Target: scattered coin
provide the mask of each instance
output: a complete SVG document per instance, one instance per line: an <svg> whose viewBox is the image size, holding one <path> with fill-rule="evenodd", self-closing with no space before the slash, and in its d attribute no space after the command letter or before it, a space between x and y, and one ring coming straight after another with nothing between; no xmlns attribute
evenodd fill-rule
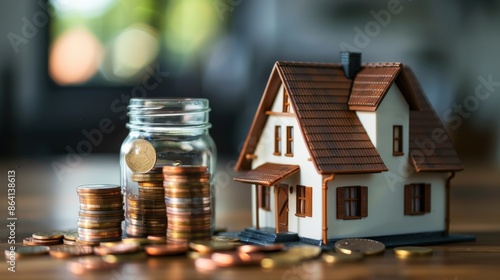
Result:
<svg viewBox="0 0 500 280"><path fill-rule="evenodd" d="M404 247L398 247L394 248L394 253L399 257L405 258L410 257L427 256L432 255L433 251L431 248L423 247L410 246L406 246Z"/></svg>
<svg viewBox="0 0 500 280"><path fill-rule="evenodd" d="M98 255L104 256L105 255L109 255L126 254L136 252L140 250L140 246L138 244L128 243L119 243L112 246L99 246L94 248L94 253Z"/></svg>
<svg viewBox="0 0 500 280"><path fill-rule="evenodd" d="M157 158L155 149L152 144L148 141L143 139L138 139L133 141L130 145L130 149L125 156L125 160L128 167L134 172L140 173L144 173L149 171L153 168L156 163Z"/></svg>
<svg viewBox="0 0 500 280"><path fill-rule="evenodd" d="M296 254L301 256L304 260L307 259L311 259L316 257L320 255L322 251L321 247L312 245L298 245L300 246L295 246L288 249L288 252L292 254Z"/></svg>
<svg viewBox="0 0 500 280"><path fill-rule="evenodd" d="M213 237L212 235L212 240L216 241L225 242L239 242L240 240L239 238L230 236L214 235Z"/></svg>
<svg viewBox="0 0 500 280"><path fill-rule="evenodd" d="M346 254L350 254L354 252L358 252L367 255L373 255L383 253L385 249L385 245L383 243L369 239L353 238L351 239L344 239L340 240L335 243L335 250L342 253Z"/></svg>
<svg viewBox="0 0 500 280"><path fill-rule="evenodd" d="M76 230L71 230L64 232L64 235L63 236L65 240L77 241L76 240L78 235L78 231L75 229Z"/></svg>
<svg viewBox="0 0 500 280"><path fill-rule="evenodd" d="M194 241L189 243L189 246L191 249L204 254L220 251L226 251L233 250L235 249L235 245L227 242L213 241Z"/></svg>
<svg viewBox="0 0 500 280"><path fill-rule="evenodd" d="M288 252L280 252L278 253L271 254L264 258L260 263L263 268L272 268L286 266L290 266L295 265L299 263L303 260L303 256L295 254Z"/></svg>
<svg viewBox="0 0 500 280"><path fill-rule="evenodd" d="M352 252L351 254L337 253L326 253L322 255L322 259L327 263L331 264L333 263L354 262L362 260L364 257L364 255L358 252Z"/></svg>
<svg viewBox="0 0 500 280"><path fill-rule="evenodd" d="M8 260L12 255L12 252L14 252L16 260L18 258L30 256L34 256L46 254L50 251L48 246L16 246L15 251L5 250L5 255Z"/></svg>
<svg viewBox="0 0 500 280"><path fill-rule="evenodd" d="M211 257L212 259L218 267L229 267L233 266L252 265L258 265L266 256L262 253L257 253L225 252L212 253Z"/></svg>
<svg viewBox="0 0 500 280"><path fill-rule="evenodd" d="M203 272L212 271L217 269L217 264L210 258L212 257L200 257L195 260L195 266L198 271Z"/></svg>
<svg viewBox="0 0 500 280"><path fill-rule="evenodd" d="M275 243L277 244L261 245L245 245L238 247L238 251L241 252L247 253L258 252L271 252L282 251L285 247L285 245L281 243Z"/></svg>
<svg viewBox="0 0 500 280"><path fill-rule="evenodd" d="M91 255L93 254L93 249L91 246L75 245L62 245L58 246L55 246L51 247L49 253L52 257L61 259L62 258L66 258L78 256Z"/></svg>
<svg viewBox="0 0 500 280"><path fill-rule="evenodd" d="M36 232L32 234L32 237L35 239L43 240L47 240L62 239L64 235L64 232L60 231L53 231L51 232Z"/></svg>
<svg viewBox="0 0 500 280"><path fill-rule="evenodd" d="M63 243L63 239L36 239L32 237L28 237L28 238L23 239L23 244L26 245L31 246L35 246L39 245L46 246L62 244Z"/></svg>
<svg viewBox="0 0 500 280"><path fill-rule="evenodd" d="M163 244L161 245L150 245L145 247L145 250L148 255L155 256L173 255L184 254L189 250L189 246L185 244Z"/></svg>
<svg viewBox="0 0 500 280"><path fill-rule="evenodd" d="M126 254L108 255L102 256L103 260L109 263L115 263L113 264L120 263L125 263L130 262L141 261L147 258L147 254L143 251L139 251L132 253Z"/></svg>
<svg viewBox="0 0 500 280"><path fill-rule="evenodd" d="M75 274L81 275L87 272L95 271L110 270L116 267L117 264L104 261L102 257L96 256L85 256L73 261L70 261L66 264L69 271Z"/></svg>

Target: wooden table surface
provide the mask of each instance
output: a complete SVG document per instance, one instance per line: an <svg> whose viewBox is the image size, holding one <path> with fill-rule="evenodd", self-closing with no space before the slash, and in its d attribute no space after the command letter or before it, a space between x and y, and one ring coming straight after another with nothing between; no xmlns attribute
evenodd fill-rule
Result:
<svg viewBox="0 0 500 280"><path fill-rule="evenodd" d="M239 267L219 269L208 273L197 271L192 261L184 256L152 258L142 261L122 264L109 271L74 276L67 268L67 260L59 260L44 256L17 260L15 273L9 272L7 262L0 263L0 279L105 279L109 280L118 279L130 280L147 279L248 279L256 280L275 279L423 279L457 280L468 279L480 280L487 279L500 279L500 179L497 171L486 171L476 170L478 172L459 174L454 181L452 190L451 227L452 232L471 233L477 236L477 242L430 246L435 251L432 256L413 259L402 259L395 257L391 249L386 250L384 255L369 257L360 263L330 265L318 260L308 261L296 266L270 269L264 269L260 267ZM54 228L50 221L58 218L48 208L52 203L49 197L44 197L45 193L53 195L50 191L39 192L22 190L20 186L17 200L20 207L19 217L23 222L18 229L17 241L28 236L30 231L49 230ZM227 227L232 230L249 226L250 221L248 205L243 203L244 207L240 209L235 204L227 209L218 210L218 225ZM220 194L243 202L250 189L245 186L231 185ZM20 185L29 185L26 179L19 177ZM1 229L2 235L0 242L5 242L5 229ZM0 243L0 249L4 250L8 244ZM52 219L39 220L45 215ZM244 190L243 194L230 192ZM33 177L38 183L42 178Z"/></svg>

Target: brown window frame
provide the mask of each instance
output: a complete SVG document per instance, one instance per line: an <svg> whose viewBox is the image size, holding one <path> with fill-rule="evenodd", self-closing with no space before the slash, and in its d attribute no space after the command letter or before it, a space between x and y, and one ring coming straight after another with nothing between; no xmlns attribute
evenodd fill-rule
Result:
<svg viewBox="0 0 500 280"><path fill-rule="evenodd" d="M301 185L297 185L296 188L296 211L295 215L298 217L312 217L312 187L308 187Z"/></svg>
<svg viewBox="0 0 500 280"><path fill-rule="evenodd" d="M282 112L285 113L290 113L290 102L289 95L286 89L283 89L283 101Z"/></svg>
<svg viewBox="0 0 500 280"><path fill-rule="evenodd" d="M405 185L404 194L404 214L413 216L416 215L423 215L431 212L431 185L426 183L414 183Z"/></svg>
<svg viewBox="0 0 500 280"><path fill-rule="evenodd" d="M365 186L347 186L343 187L337 187L337 219L348 220L359 219L364 218L368 216L368 188ZM352 197L355 193L358 197ZM353 205L357 209L352 209Z"/></svg>
<svg viewBox="0 0 500 280"><path fill-rule="evenodd" d="M294 156L293 155L293 145L294 139L293 135L294 131L294 127L292 126L287 126L286 129L286 151L285 156L290 157Z"/></svg>
<svg viewBox="0 0 500 280"><path fill-rule="evenodd" d="M258 185L258 202L259 208L260 208L266 211L270 211L271 210L270 203L270 187L262 186L263 185Z"/></svg>
<svg viewBox="0 0 500 280"><path fill-rule="evenodd" d="M404 155L403 148L403 126L401 125L393 125L393 156L400 156Z"/></svg>
<svg viewBox="0 0 500 280"><path fill-rule="evenodd" d="M273 155L277 155L277 156L281 155L281 126L277 125L275 126L274 135L274 151Z"/></svg>

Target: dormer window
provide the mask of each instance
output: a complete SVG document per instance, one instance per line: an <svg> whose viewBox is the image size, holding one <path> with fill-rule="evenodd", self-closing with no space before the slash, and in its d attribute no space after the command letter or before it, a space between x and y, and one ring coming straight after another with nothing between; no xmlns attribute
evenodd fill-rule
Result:
<svg viewBox="0 0 500 280"><path fill-rule="evenodd" d="M290 108L289 95L286 89L284 89L283 92L283 113L290 113Z"/></svg>
<svg viewBox="0 0 500 280"><path fill-rule="evenodd" d="M403 127L400 125L394 125L393 128L393 156L399 156L404 155L403 150Z"/></svg>

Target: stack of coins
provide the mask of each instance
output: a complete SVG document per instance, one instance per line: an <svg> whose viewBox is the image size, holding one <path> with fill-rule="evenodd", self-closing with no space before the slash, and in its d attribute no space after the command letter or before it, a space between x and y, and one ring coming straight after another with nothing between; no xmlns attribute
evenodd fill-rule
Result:
<svg viewBox="0 0 500 280"><path fill-rule="evenodd" d="M201 166L164 166L163 168L166 208L168 220L167 241L171 243L183 243L193 240L210 239L211 235L212 214L211 207L210 176L207 167Z"/></svg>
<svg viewBox="0 0 500 280"><path fill-rule="evenodd" d="M24 246L25 245L32 246L46 246L62 244L63 242L63 232L59 231L51 231L49 232L36 232L32 234L32 237L25 238L23 241Z"/></svg>
<svg viewBox="0 0 500 280"><path fill-rule="evenodd" d="M135 173L131 175L131 180L138 183L138 189L137 193L128 193L126 199L126 230L127 236L136 237L159 236L165 237L166 233L167 221L164 194L162 168L155 168L145 173Z"/></svg>
<svg viewBox="0 0 500 280"><path fill-rule="evenodd" d="M122 233L121 226L124 217L123 204L123 198L120 185L106 185L100 184L98 185L82 185L77 188L77 192L79 196L80 204L80 209L78 223L78 236L75 242L85 245L99 245L100 242L115 241L121 240Z"/></svg>

